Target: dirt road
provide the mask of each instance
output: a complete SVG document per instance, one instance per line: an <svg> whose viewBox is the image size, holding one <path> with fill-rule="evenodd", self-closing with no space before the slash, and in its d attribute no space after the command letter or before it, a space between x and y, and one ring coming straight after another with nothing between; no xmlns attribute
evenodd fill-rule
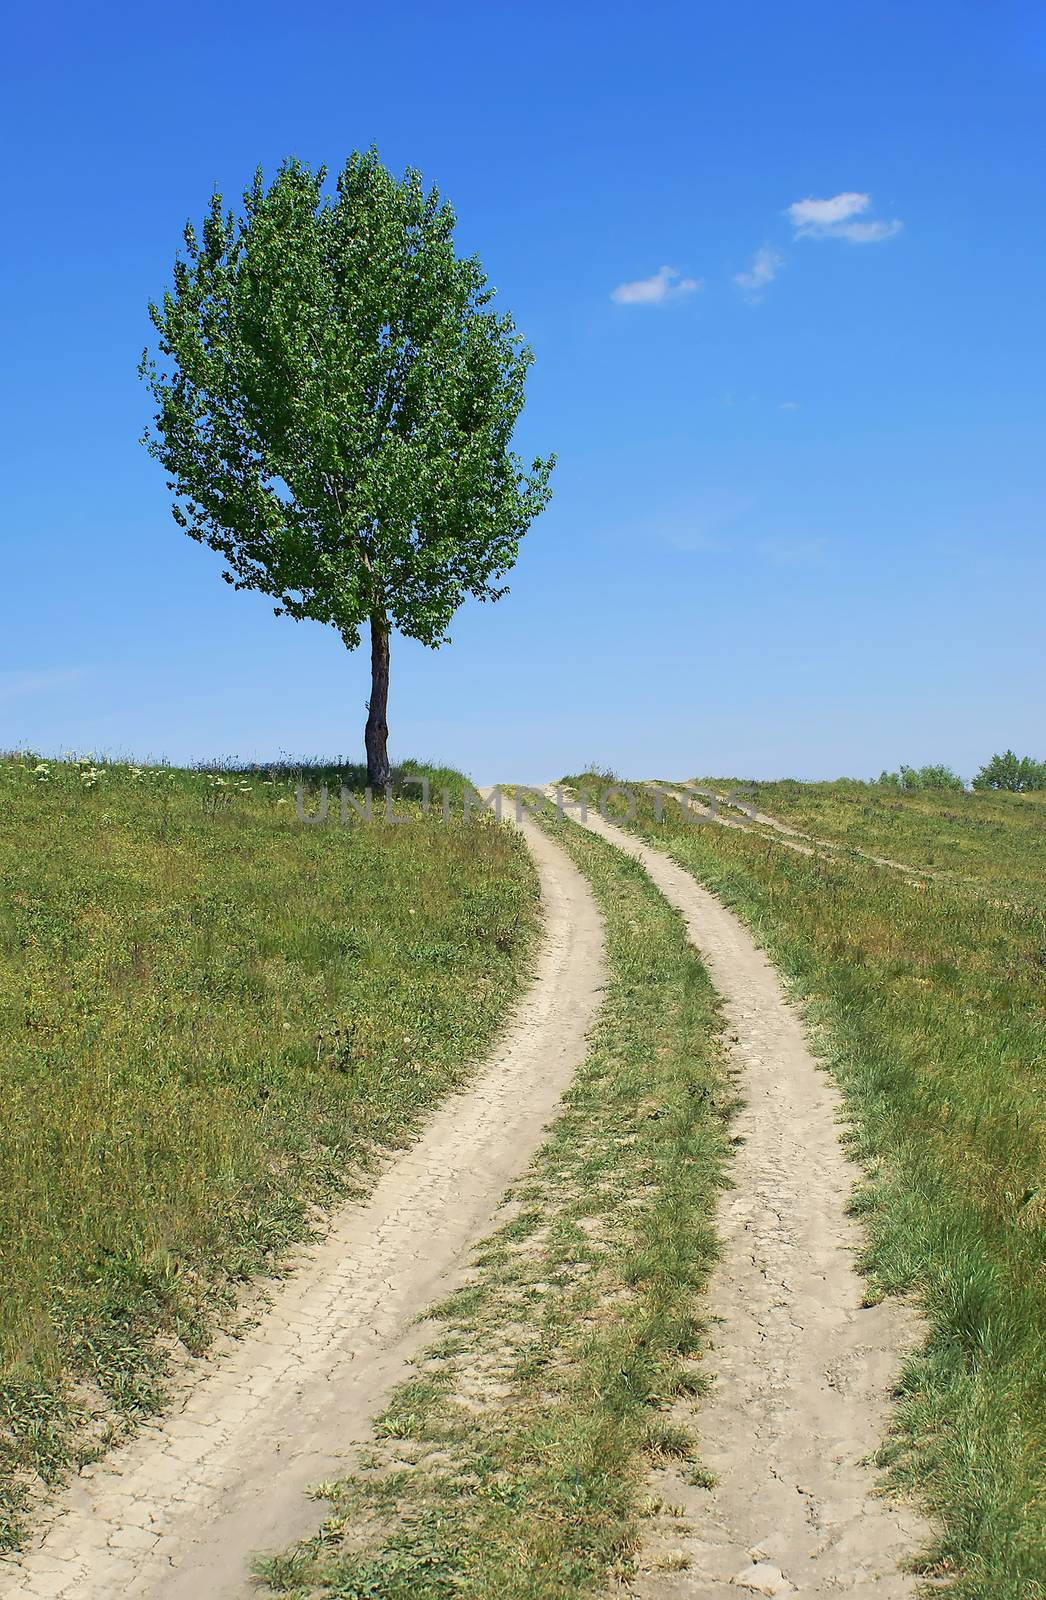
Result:
<svg viewBox="0 0 1046 1600"><path fill-rule="evenodd" d="M824 1595L896 1600L915 1592L897 1564L920 1548L924 1531L915 1517L876 1496L876 1473L867 1463L886 1432L888 1392L920 1328L913 1313L894 1302L862 1308L862 1284L854 1265L862 1234L845 1209L858 1174L840 1146L840 1097L810 1052L801 1024L771 964L735 916L668 857L590 811L589 828L640 860L661 893L680 911L724 1004L744 1108L733 1125L741 1144L719 1218L724 1253L712 1281L710 1312L717 1319L710 1364L717 1382L696 1413L703 1462L719 1479L713 1491L692 1488L678 1473L664 1473L654 1485L668 1504L681 1505L690 1530L681 1534L673 1517L662 1518L633 1594L655 1600L686 1596L738 1600L739 1593Z"/></svg>
<svg viewBox="0 0 1046 1600"><path fill-rule="evenodd" d="M437 1112L416 1144L387 1168L367 1202L345 1208L325 1238L278 1289L262 1322L220 1360L197 1363L181 1409L79 1478L36 1549L0 1575L0 1595L62 1600L244 1600L253 1553L283 1548L315 1527L321 1514L306 1489L351 1468L350 1451L429 1334L415 1318L460 1279L469 1247L491 1229L505 1186L524 1168L582 1056L603 973L600 919L584 879L540 829L524 823L542 883L546 931L536 977L493 1060ZM725 1248L711 1289L716 1385L696 1413L704 1463L719 1477L713 1491L695 1488L666 1468L652 1485L685 1513L658 1518L631 1592L645 1600L792 1593L900 1600L914 1590L897 1565L922 1542L918 1521L875 1495L875 1472L867 1463L887 1427L887 1392L919 1327L896 1303L865 1309L853 1259L862 1239L845 1206L857 1175L840 1147L838 1094L815 1062L774 970L736 918L669 858L592 813L591 830L640 860L659 889L679 910L724 1002L744 1106L734 1126L741 1144L719 1222Z"/></svg>
<svg viewBox="0 0 1046 1600"><path fill-rule="evenodd" d="M348 1207L334 1219L330 1232L279 1287L262 1322L216 1362L198 1362L182 1409L82 1474L56 1511L42 1541L21 1560L0 1567L0 1595L55 1600L236 1600L253 1592L248 1569L253 1553L279 1549L314 1529L323 1515L305 1491L345 1469L345 1457L429 1333L413 1326L418 1315L459 1281L468 1248L489 1231L505 1186L525 1167L582 1056L602 981L602 931L597 909L582 875L539 829L524 823L541 882L545 930L536 976L495 1055L465 1090L443 1103L416 1144L389 1166L366 1202Z"/></svg>

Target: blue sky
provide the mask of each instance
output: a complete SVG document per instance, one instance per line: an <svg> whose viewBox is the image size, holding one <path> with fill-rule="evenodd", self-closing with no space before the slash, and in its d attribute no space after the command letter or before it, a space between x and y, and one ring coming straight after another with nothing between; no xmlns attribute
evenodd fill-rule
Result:
<svg viewBox="0 0 1046 1600"><path fill-rule="evenodd" d="M368 664L327 629L273 617L269 601L222 585L219 558L188 541L172 523L162 474L137 443L150 407L134 370L149 332L145 304L165 286L185 219L201 215L213 186L235 198L258 163L271 172L286 154L333 165L373 141L391 167L418 166L456 205L461 248L477 252L537 354L518 449L559 454L554 503L526 537L507 599L462 610L443 651L393 644L392 752L456 762L480 778L546 778L594 759L631 774L870 775L900 762L949 761L968 776L997 747L1046 756L1043 504L1046 12L1015 3L746 3L310 6L189 2L174 11L104 5L23 9L7 29L3 417L3 629L0 638L0 745L189 758L361 753Z"/></svg>

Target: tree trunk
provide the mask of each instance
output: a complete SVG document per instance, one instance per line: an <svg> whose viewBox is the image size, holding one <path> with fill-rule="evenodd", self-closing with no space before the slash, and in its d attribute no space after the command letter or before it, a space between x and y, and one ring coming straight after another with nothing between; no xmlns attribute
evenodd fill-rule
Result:
<svg viewBox="0 0 1046 1600"><path fill-rule="evenodd" d="M391 777L387 749L388 727L386 721L389 683L389 628L387 618L383 611L375 611L371 618L371 663L372 681L365 735L368 785L375 789L384 789Z"/></svg>

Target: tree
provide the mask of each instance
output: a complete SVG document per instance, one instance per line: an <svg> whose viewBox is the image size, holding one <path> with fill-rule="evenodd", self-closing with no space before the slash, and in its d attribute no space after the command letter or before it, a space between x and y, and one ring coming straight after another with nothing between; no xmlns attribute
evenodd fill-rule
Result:
<svg viewBox="0 0 1046 1600"><path fill-rule="evenodd" d="M1027 756L1018 758L1011 749L1002 754L995 754L973 780L974 788L1003 790L1020 793L1046 789L1046 762L1037 761Z"/></svg>
<svg viewBox="0 0 1046 1600"><path fill-rule="evenodd" d="M534 460L528 473L509 447L532 357L507 315L498 315L478 258L455 255L453 210L413 170L397 181L371 151L351 155L328 198L325 173L289 159L268 188L259 170L237 218L215 193L200 233L188 224L170 291L149 308L164 365L146 352L140 368L158 407L146 444L168 473L175 519L188 535L222 553L226 582L277 598L276 614L334 625L351 651L370 627L371 689L365 735L369 783L389 782L387 710L392 629L434 648L446 641L449 622L466 595L496 601L528 525L546 504L554 458Z"/></svg>

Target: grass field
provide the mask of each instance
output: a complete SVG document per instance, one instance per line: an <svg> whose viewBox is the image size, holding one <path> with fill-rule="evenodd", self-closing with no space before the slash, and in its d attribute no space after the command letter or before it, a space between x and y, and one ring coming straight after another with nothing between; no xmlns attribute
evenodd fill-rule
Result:
<svg viewBox="0 0 1046 1600"><path fill-rule="evenodd" d="M97 1452L116 1432L158 1404L171 1344L200 1350L246 1276L277 1263L282 1248L306 1234L320 1206L365 1183L378 1151L396 1145L490 1043L526 969L536 913L536 880L521 841L508 830L413 813L414 825L303 826L295 814L294 775L284 770L206 773L13 757L0 761L0 869L7 891L0 905L0 1167L0 1237L5 1291L0 1299L0 1546L13 1543L34 1484ZM312 784L338 782L359 783L360 773L316 770L306 775ZM460 775L427 769L434 782L460 792Z"/></svg>
<svg viewBox="0 0 1046 1600"><path fill-rule="evenodd" d="M527 968L536 916L536 878L515 831L398 801L413 823L337 826L335 791L327 826L302 826L289 770L199 772L13 758L0 762L0 1042L2 1046L0 1392L3 1543L14 1544L35 1490L161 1405L172 1349L202 1350L252 1274L278 1269L283 1249L309 1232L319 1208L367 1185L378 1163L489 1046ZM853 1204L867 1222L869 1294L914 1293L927 1311L929 1341L904 1368L884 1463L895 1481L925 1503L942 1531L923 1568L959 1600L1046 1600L1046 924L1046 804L1036 796L890 793L873 785L780 783L746 795L767 813L839 848L800 856L767 830L727 830L641 798L633 829L672 855L747 920L800 997L848 1105L850 1143L866 1174ZM712 1209L726 1170L731 1092L719 1053L716 997L678 919L633 861L571 824L544 819L590 880L605 921L609 981L589 1053L543 1150L515 1192L512 1219L479 1250L471 1286L442 1308L437 1343L377 1421L375 1448L354 1479L328 1488L333 1511L318 1538L269 1566L278 1592L399 1600L565 1600L628 1574L640 1541L646 1464L692 1448L670 1419L674 1396L703 1388L700 1293L715 1255ZM359 772L312 769L307 784L359 784ZM434 785L461 795L460 775L428 769ZM908 863L912 871L877 866L859 850Z"/></svg>
<svg viewBox="0 0 1046 1600"><path fill-rule="evenodd" d="M473 1283L438 1310L442 1336L377 1421L375 1447L356 1478L324 1489L334 1509L318 1538L268 1565L267 1576L279 1593L301 1597L319 1593L376 1600L565 1600L600 1592L609 1575L627 1576L640 1540L646 1474L648 1461L692 1456L692 1441L667 1414L675 1396L703 1388L700 1294L716 1252L711 1215L726 1165L732 1094L720 1051L717 999L679 919L634 862L569 822L549 822L554 835L589 877L605 920L608 970L605 998L586 1060L542 1151L514 1191L515 1215L477 1254ZM701 1482L700 1464L687 1468Z"/></svg>
<svg viewBox="0 0 1046 1600"><path fill-rule="evenodd" d="M1046 792L1023 795L986 791L962 793L927 791L902 796L882 786L850 780L818 784L803 784L792 781L753 784L743 795L739 779L700 779L700 784L723 796L737 791L739 799L780 821L822 839L939 873L950 873L986 888L1039 894L1034 903L1042 904L1041 887L1046 876ZM724 810L724 815L738 815L736 809Z"/></svg>
<svg viewBox="0 0 1046 1600"><path fill-rule="evenodd" d="M915 1292L929 1315L929 1342L904 1371L889 1456L893 1477L925 1500L943 1528L928 1570L952 1578L955 1600L1041 1600L1046 1593L1046 1250L1046 807L1039 798L985 795L881 796L871 785L758 785L755 798L763 810L795 825L913 863L961 872L964 880L914 879L847 853L803 858L770 838L685 820L671 804L657 823L652 803L641 799L634 830L669 852L743 916L806 1002L850 1112L852 1144L868 1175L856 1201L870 1231L866 1267L876 1292ZM565 781L599 791L606 779L581 773Z"/></svg>

